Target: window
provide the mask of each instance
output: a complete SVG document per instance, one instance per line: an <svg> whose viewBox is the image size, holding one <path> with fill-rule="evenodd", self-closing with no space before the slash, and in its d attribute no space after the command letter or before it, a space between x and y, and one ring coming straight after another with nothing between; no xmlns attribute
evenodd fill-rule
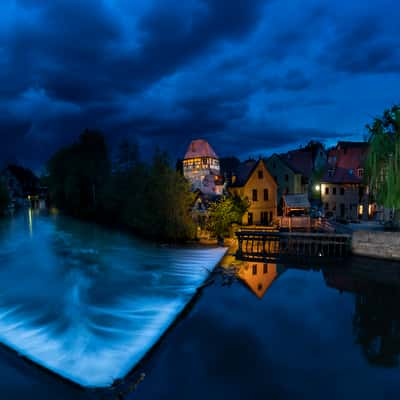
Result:
<svg viewBox="0 0 400 400"><path fill-rule="evenodd" d="M336 195L337 189L336 191L336 187L333 187L332 190L332 194L335 195Z"/></svg>
<svg viewBox="0 0 400 400"><path fill-rule="evenodd" d="M264 274L268 273L268 264L263 264L263 272Z"/></svg>
<svg viewBox="0 0 400 400"><path fill-rule="evenodd" d="M258 274L257 273L257 264L253 264L252 269L253 276L254 275Z"/></svg>
<svg viewBox="0 0 400 400"><path fill-rule="evenodd" d="M359 168L358 167L357 172L358 177L362 178L364 174L364 170L363 168Z"/></svg>
<svg viewBox="0 0 400 400"><path fill-rule="evenodd" d="M345 194L345 190L342 186L342 188L340 188L340 195L344 195Z"/></svg>
<svg viewBox="0 0 400 400"><path fill-rule="evenodd" d="M258 172L258 177L259 179L263 179L263 172L264 171L260 170Z"/></svg>
<svg viewBox="0 0 400 400"><path fill-rule="evenodd" d="M326 187L325 190L325 194L328 195L329 195L329 187Z"/></svg>
<svg viewBox="0 0 400 400"><path fill-rule="evenodd" d="M258 201L258 194L257 189L253 189L252 192L252 200L254 201Z"/></svg>
<svg viewBox="0 0 400 400"><path fill-rule="evenodd" d="M328 171L328 175L329 177L333 177L335 172L335 170L333 169L329 169Z"/></svg>
<svg viewBox="0 0 400 400"><path fill-rule="evenodd" d="M285 181L288 182L289 180L289 175L287 174L285 174Z"/></svg>
<svg viewBox="0 0 400 400"><path fill-rule="evenodd" d="M329 210L329 203L325 203L325 210Z"/></svg>
<svg viewBox="0 0 400 400"><path fill-rule="evenodd" d="M332 210L335 211L336 211L336 202L333 202L332 205Z"/></svg>
<svg viewBox="0 0 400 400"><path fill-rule="evenodd" d="M269 199L269 192L267 188L265 189L264 190L264 201L268 201Z"/></svg>

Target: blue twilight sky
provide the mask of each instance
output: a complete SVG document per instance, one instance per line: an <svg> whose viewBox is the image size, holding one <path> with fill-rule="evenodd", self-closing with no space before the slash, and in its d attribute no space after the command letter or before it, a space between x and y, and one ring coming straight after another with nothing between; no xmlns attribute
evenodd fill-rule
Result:
<svg viewBox="0 0 400 400"><path fill-rule="evenodd" d="M156 144L168 150L174 158L183 154L191 139L201 137L208 139L219 155L255 156L294 147L311 139L319 139L330 145L338 139L361 139L365 133L365 124L392 104L400 102L400 2L396 0L326 0L71 0L0 0L0 162L15 159L37 169L58 146L71 142L85 127L101 129L113 144L125 136L136 137L147 156Z"/></svg>

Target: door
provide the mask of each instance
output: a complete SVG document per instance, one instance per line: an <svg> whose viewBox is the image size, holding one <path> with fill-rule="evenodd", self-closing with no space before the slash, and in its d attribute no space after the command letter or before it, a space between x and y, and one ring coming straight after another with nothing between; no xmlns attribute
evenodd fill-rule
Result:
<svg viewBox="0 0 400 400"><path fill-rule="evenodd" d="M261 212L261 225L268 225L269 221L268 220L268 212Z"/></svg>
<svg viewBox="0 0 400 400"><path fill-rule="evenodd" d="M253 225L253 213L248 213L248 225Z"/></svg>

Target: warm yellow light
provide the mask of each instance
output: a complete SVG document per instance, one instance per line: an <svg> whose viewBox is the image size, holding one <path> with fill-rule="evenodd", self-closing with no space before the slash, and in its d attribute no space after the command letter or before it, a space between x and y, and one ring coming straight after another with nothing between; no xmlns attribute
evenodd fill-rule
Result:
<svg viewBox="0 0 400 400"><path fill-rule="evenodd" d="M363 213L363 205L359 205L359 214L362 215Z"/></svg>
<svg viewBox="0 0 400 400"><path fill-rule="evenodd" d="M373 215L372 214L372 207L373 209L372 204L369 204L368 211L369 216Z"/></svg>
<svg viewBox="0 0 400 400"><path fill-rule="evenodd" d="M30 207L28 210L28 221L29 231L31 238L33 235L33 227L32 214L32 210Z"/></svg>
<svg viewBox="0 0 400 400"><path fill-rule="evenodd" d="M321 190L321 186L317 184L316 186L315 184L315 189L316 191L320 191Z"/></svg>

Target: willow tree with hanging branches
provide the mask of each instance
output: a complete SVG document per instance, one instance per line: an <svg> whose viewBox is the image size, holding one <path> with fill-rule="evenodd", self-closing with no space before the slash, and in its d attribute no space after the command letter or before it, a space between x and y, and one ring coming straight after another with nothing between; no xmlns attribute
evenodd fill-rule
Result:
<svg viewBox="0 0 400 400"><path fill-rule="evenodd" d="M378 204L393 210L394 220L398 226L400 222L400 106L396 105L390 109L385 111L381 118L375 118L372 125L366 125L369 132L369 141L370 147L366 167L370 188Z"/></svg>

